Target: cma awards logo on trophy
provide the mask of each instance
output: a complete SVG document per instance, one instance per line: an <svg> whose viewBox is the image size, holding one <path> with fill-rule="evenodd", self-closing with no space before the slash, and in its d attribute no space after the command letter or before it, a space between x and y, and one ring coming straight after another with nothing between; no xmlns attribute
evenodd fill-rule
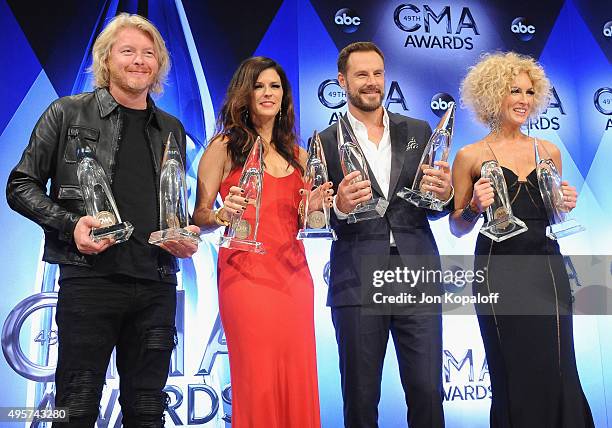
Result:
<svg viewBox="0 0 612 428"><path fill-rule="evenodd" d="M353 33L358 30L358 29L361 24L361 19L356 12L348 8L342 8L336 12L334 18L334 22L339 29L343 32L348 34Z"/></svg>
<svg viewBox="0 0 612 428"><path fill-rule="evenodd" d="M178 290L176 324L178 341L172 353L168 381L164 390L169 395L170 399L166 413L167 426L179 426L201 424L231 422L231 385L223 379L219 379L219 370L215 370L215 365L220 362L218 356L227 354L227 347L221 322L218 314L201 357L198 369L192 374L188 374L185 365L185 290ZM30 296L17 304L6 318L2 331L2 349L8 365L20 376L37 383L36 387L37 393L32 405L40 410L53 408L55 404L54 376L57 354L57 328L53 320L58 296L56 292L42 292ZM106 380L102 395L97 428L118 427L121 414L118 401L119 393L119 380L114 354L106 372ZM33 421L31 427L46 426L44 422Z"/></svg>
<svg viewBox="0 0 612 428"><path fill-rule="evenodd" d="M476 21L469 7L455 8L447 5L441 8L434 8L426 3L419 6L412 4L402 4L395 9L393 18L396 26L399 30L409 33L404 43L404 47L459 50L463 49L471 51L474 47L474 37L480 35Z"/></svg>
<svg viewBox="0 0 612 428"><path fill-rule="evenodd" d="M513 34L521 41L526 42L531 40L535 37L536 31L536 27L532 24L524 17L517 17L512 21L510 29Z"/></svg>
<svg viewBox="0 0 612 428"><path fill-rule="evenodd" d="M337 110L345 106L347 102L347 98L345 90L339 84L338 79L326 79L319 85L317 93L319 101L325 107L332 110ZM390 82L386 97L383 104L388 110L391 105L398 105L404 112L409 110L402 90L398 82L394 80ZM338 120L338 111L333 111L328 122L329 126Z"/></svg>
<svg viewBox="0 0 612 428"><path fill-rule="evenodd" d="M604 115L608 116L612 116L612 88L608 87L602 87L597 90L594 94L594 105L598 112ZM612 118L608 118L605 127L605 131L612 129Z"/></svg>

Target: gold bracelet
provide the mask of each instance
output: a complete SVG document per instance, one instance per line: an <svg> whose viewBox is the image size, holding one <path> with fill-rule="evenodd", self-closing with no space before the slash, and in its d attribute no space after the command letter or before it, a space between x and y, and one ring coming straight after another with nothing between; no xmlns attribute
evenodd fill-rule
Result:
<svg viewBox="0 0 612 428"><path fill-rule="evenodd" d="M299 204L298 209L298 219L300 223L300 225L303 224L305 216L305 207L304 200L302 199Z"/></svg>
<svg viewBox="0 0 612 428"><path fill-rule="evenodd" d="M222 207L214 211L215 217L215 221L219 226L223 226L227 227L230 225L229 221L222 218L221 219L220 213L224 208Z"/></svg>

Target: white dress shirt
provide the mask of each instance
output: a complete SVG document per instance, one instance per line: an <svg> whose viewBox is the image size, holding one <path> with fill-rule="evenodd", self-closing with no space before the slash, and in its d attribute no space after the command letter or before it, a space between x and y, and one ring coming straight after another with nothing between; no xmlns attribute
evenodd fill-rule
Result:
<svg viewBox="0 0 612 428"><path fill-rule="evenodd" d="M349 123L353 130L358 143L363 152L373 174L385 198L389 201L389 192L393 189L389 189L390 183L392 153L389 124L389 115L383 106L383 124L384 128L383 135L378 145L369 140L367 128L363 123L358 120L347 110L347 116ZM334 211L338 219L343 220L349 216L342 212L337 208L336 201L336 197L334 197L333 202ZM395 247L395 242L391 231L390 234L390 244Z"/></svg>

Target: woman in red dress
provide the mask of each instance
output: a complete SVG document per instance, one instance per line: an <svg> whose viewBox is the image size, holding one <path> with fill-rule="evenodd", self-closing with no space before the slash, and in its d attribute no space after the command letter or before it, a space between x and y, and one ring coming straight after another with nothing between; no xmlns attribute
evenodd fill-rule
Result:
<svg viewBox="0 0 612 428"><path fill-rule="evenodd" d="M237 186L246 157L258 136L263 140L265 169L257 240L263 244L267 253L263 254L220 248L218 262L218 284L220 312L228 346L232 387L232 427L237 428L303 428L320 427L313 310L313 286L302 243L296 239L306 153L298 145L294 129L295 117L290 85L282 68L270 58L254 57L244 61L235 73L229 86L218 123L219 131L206 150L199 165L197 198L193 221L204 229L213 229L228 222L232 214L244 211L243 218L254 224L255 212L253 201L247 201ZM315 191L319 203L331 203L331 182ZM223 207L215 211L213 205L218 192L225 198Z"/></svg>

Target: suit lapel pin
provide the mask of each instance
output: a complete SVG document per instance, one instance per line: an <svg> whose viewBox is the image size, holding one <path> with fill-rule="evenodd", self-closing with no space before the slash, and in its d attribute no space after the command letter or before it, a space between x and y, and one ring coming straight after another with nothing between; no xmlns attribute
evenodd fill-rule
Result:
<svg viewBox="0 0 612 428"><path fill-rule="evenodd" d="M415 139L414 137L411 137L406 147L406 151L412 150L418 148L418 144Z"/></svg>

